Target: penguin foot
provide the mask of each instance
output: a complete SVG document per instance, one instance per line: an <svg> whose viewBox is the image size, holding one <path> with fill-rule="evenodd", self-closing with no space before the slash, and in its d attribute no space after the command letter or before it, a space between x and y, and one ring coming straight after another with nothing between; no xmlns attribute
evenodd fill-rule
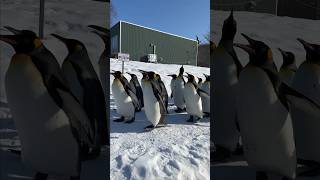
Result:
<svg viewBox="0 0 320 180"><path fill-rule="evenodd" d="M141 112L142 109L141 108L137 108L136 107L135 112Z"/></svg>
<svg viewBox="0 0 320 180"><path fill-rule="evenodd" d="M37 172L35 176L34 175L34 180L47 180L48 174L44 174L44 173Z"/></svg>
<svg viewBox="0 0 320 180"><path fill-rule="evenodd" d="M268 180L268 177L266 173L261 171L257 171L256 174L256 180Z"/></svg>
<svg viewBox="0 0 320 180"><path fill-rule="evenodd" d="M86 161L87 160L91 160L95 159L99 157L101 152L101 148L100 147L96 147L92 149L84 159Z"/></svg>
<svg viewBox="0 0 320 180"><path fill-rule="evenodd" d="M301 164L307 167L309 169L307 170L306 170L298 174L299 177L312 177L319 176L320 174L320 164L317 162L309 160L298 159L298 164Z"/></svg>
<svg viewBox="0 0 320 180"><path fill-rule="evenodd" d="M152 127L152 129L156 127L152 125L148 125L150 126L147 126L143 129L151 129Z"/></svg>
<svg viewBox="0 0 320 180"><path fill-rule="evenodd" d="M177 113L180 113L186 111L184 109L178 108L174 111Z"/></svg>
<svg viewBox="0 0 320 180"><path fill-rule="evenodd" d="M240 156L244 154L243 146L242 146L238 144L236 149L233 153L233 155L235 155Z"/></svg>
<svg viewBox="0 0 320 180"><path fill-rule="evenodd" d="M21 150L9 149L8 150L8 151L19 156L21 155Z"/></svg>
<svg viewBox="0 0 320 180"><path fill-rule="evenodd" d="M113 122L122 122L126 120L124 119L126 118L122 117L118 119L113 120L115 121Z"/></svg>
<svg viewBox="0 0 320 180"><path fill-rule="evenodd" d="M231 157L231 152L225 148L218 145L216 145L215 151L211 153L211 156L210 154L211 160L209 161L216 162L220 162L224 161L229 158Z"/></svg>
<svg viewBox="0 0 320 180"><path fill-rule="evenodd" d="M210 117L210 113L206 112L204 112L204 116L202 117L206 118Z"/></svg>
<svg viewBox="0 0 320 180"><path fill-rule="evenodd" d="M193 122L193 116L189 116L191 117L186 121L189 122Z"/></svg>
<svg viewBox="0 0 320 180"><path fill-rule="evenodd" d="M127 123L129 124L134 122L135 120L135 118L132 118L131 120L124 122Z"/></svg>

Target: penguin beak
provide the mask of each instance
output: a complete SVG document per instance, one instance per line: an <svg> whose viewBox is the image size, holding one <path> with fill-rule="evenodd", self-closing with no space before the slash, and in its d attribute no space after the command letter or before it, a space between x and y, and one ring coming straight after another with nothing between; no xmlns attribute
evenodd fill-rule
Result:
<svg viewBox="0 0 320 180"><path fill-rule="evenodd" d="M98 31L101 32L105 33L107 36L110 32L110 30L106 28L100 27L102 26L92 25L88 25L88 27Z"/></svg>
<svg viewBox="0 0 320 180"><path fill-rule="evenodd" d="M257 41L253 39L246 35L247 34L241 33L242 36L248 41L250 45L254 45L256 42Z"/></svg>
<svg viewBox="0 0 320 180"><path fill-rule="evenodd" d="M278 48L278 49L284 57L287 56L287 52L285 51L280 48Z"/></svg>
<svg viewBox="0 0 320 180"><path fill-rule="evenodd" d="M228 19L233 21L234 19L233 13L233 9L232 9L228 18Z"/></svg>
<svg viewBox="0 0 320 180"><path fill-rule="evenodd" d="M313 45L300 38L296 39L304 46L305 50L314 50L314 47L312 46Z"/></svg>
<svg viewBox="0 0 320 180"><path fill-rule="evenodd" d="M13 35L0 35L0 41L3 41L11 45L13 45L17 44L17 40L16 42L15 37L17 36Z"/></svg>
<svg viewBox="0 0 320 180"><path fill-rule="evenodd" d="M66 44L68 39L65 38L56 34L52 33L51 35L56 38L60 40L61 41Z"/></svg>
<svg viewBox="0 0 320 180"><path fill-rule="evenodd" d="M5 28L11 32L16 35L19 34L21 34L21 30L19 30L9 26L4 26L4 28Z"/></svg>
<svg viewBox="0 0 320 180"><path fill-rule="evenodd" d="M250 45L246 45L237 43L234 43L234 46L242 49L248 53L250 54L254 54L255 51L254 50Z"/></svg>

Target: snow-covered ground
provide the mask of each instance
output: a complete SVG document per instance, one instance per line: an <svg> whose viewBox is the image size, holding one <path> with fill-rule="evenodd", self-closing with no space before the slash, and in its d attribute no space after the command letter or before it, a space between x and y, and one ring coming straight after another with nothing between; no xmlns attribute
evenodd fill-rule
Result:
<svg viewBox="0 0 320 180"><path fill-rule="evenodd" d="M67 48L60 42L49 34L56 33L66 37L75 38L82 40L86 46L94 66L97 70L97 65L98 59L103 50L104 46L102 40L96 35L91 32L87 25L93 24L105 27L108 23L108 11L107 4L101 2L89 0L52 0L46 1L45 8L45 36L43 42L54 54L61 64L67 53ZM18 156L11 154L6 151L8 148L19 149L20 145L13 121L6 103L6 99L4 91L4 76L9 64L11 57L14 52L10 46L0 41L0 180L32 179L35 172L31 169L22 164ZM2 27L8 25L20 29L29 29L38 32L39 0L0 0L0 34L12 34ZM89 179L104 180L107 178L107 158L104 150L98 160L83 162L81 178L83 180ZM61 180L61 177L49 177L49 180L57 179Z"/></svg>
<svg viewBox="0 0 320 180"><path fill-rule="evenodd" d="M295 39L302 38L309 42L320 44L319 30L320 28L320 21L286 17L279 17L269 14L245 12L234 12L234 16L237 22L238 30L235 40L235 42L248 44L247 42L239 33L244 33L255 39L263 41L272 49L274 60L278 68L282 65L282 57L277 48L281 48L287 51L291 51L296 55L297 65L299 65L305 58L305 52L302 45ZM233 162L222 163L214 165L211 169L211 173L212 179L222 179L226 180L243 179L255 179L255 171L249 168L243 158L236 157ZM221 37L221 31L224 20L228 17L230 12L220 11L211 11L211 23L213 38L214 41L217 45ZM248 55L242 50L238 48L235 48L240 61L244 66L248 61ZM320 179L320 177L308 178L299 178L296 180L313 180ZM280 180L280 177L272 176L270 180Z"/></svg>
<svg viewBox="0 0 320 180"><path fill-rule="evenodd" d="M113 120L120 117L116 112L116 107L112 93L110 99L111 137L110 155L111 162L110 177L115 180L126 179L158 179L203 180L210 179L210 155L209 151L210 126L209 119L204 119L199 123L194 124L186 122L188 116L186 113L178 114L173 111L175 107L171 106L169 113L166 117L167 127L156 129L150 132L144 132L143 128L149 124L143 111L136 113L136 120L133 124L117 123L113 122ZM155 64L138 62L125 62L125 72L135 73L140 81L142 76L138 69L154 71L160 74L170 95L171 92L170 85L171 77L167 76L169 74L178 73L180 65ZM184 66L186 72L193 74L204 79L203 73L210 74L210 69L206 68L191 66ZM111 70L121 70L121 62L111 60ZM130 76L125 73L125 77L130 81ZM113 82L113 77L110 77L110 82ZM110 83L110 92L112 92Z"/></svg>

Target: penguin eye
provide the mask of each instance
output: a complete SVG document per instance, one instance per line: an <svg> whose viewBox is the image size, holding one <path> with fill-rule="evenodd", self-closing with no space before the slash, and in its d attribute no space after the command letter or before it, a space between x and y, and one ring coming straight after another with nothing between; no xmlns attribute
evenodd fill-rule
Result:
<svg viewBox="0 0 320 180"><path fill-rule="evenodd" d="M35 39L34 39L33 43L35 47L36 48L40 47L42 44L41 40L37 38Z"/></svg>

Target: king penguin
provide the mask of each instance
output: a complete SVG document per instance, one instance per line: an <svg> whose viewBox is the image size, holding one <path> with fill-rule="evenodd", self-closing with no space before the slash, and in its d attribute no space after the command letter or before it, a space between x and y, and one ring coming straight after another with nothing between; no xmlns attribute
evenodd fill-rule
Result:
<svg viewBox="0 0 320 180"><path fill-rule="evenodd" d="M127 81L123 75L120 71L116 71L110 74L114 75L114 79L112 85L112 91L115 101L117 108L117 113L121 115L121 118L113 121L118 122L122 122L126 120L127 119L126 123L130 123L134 122L135 118L135 112L137 105L138 107L139 102L138 98L132 90L129 83L125 82Z"/></svg>
<svg viewBox="0 0 320 180"><path fill-rule="evenodd" d="M193 122L197 121L202 118L203 118L202 105L201 94L205 94L203 95L207 94L199 88L198 87L197 83L194 76L188 73L187 72L188 75L187 76L188 80L184 88L184 92L183 92L186 105L186 110L190 117L187 121L189 122Z"/></svg>
<svg viewBox="0 0 320 180"><path fill-rule="evenodd" d="M170 82L171 93L170 98L173 98L175 95L175 90L174 92L175 88L175 83L177 76L176 74L171 74L167 76L173 77L172 78Z"/></svg>
<svg viewBox="0 0 320 180"><path fill-rule="evenodd" d="M295 179L296 175L296 153L294 135L289 106L290 100L287 99L287 93L292 93L289 95L297 95L295 91L284 83L282 83L275 64L273 60L271 49L264 43L253 39L244 34L242 34L248 41L250 45L234 44L246 51L249 55L249 62L241 72L239 78L237 100L237 108L238 120L244 149L244 153L247 161L250 166L256 169L256 179L267 179L267 171L283 177L283 179ZM299 94L298 96L303 96Z"/></svg>
<svg viewBox="0 0 320 180"><path fill-rule="evenodd" d="M173 97L174 101L175 106L176 104L177 109L175 111L176 113L180 113L184 111L186 107L183 93L184 91L184 86L186 83L183 76L184 72L184 68L183 65L182 65L179 70L179 73L175 81L175 95L177 95Z"/></svg>
<svg viewBox="0 0 320 180"><path fill-rule="evenodd" d="M165 123L165 119L166 109L165 104L161 95L161 91L159 86L155 80L156 76L155 72L150 71L149 73L148 71L146 78L147 78L144 85L144 90L143 97L144 95L145 113L147 117L147 118L152 124L144 128L147 129L151 129L155 128L160 125L164 125Z"/></svg>
<svg viewBox="0 0 320 180"><path fill-rule="evenodd" d="M22 161L27 165L37 171L34 179L43 180L47 179L48 174L57 174L71 176L71 179L80 179L82 152L82 147L87 146L92 147L94 136L94 130L87 115L80 104L70 91L66 83L58 63L53 54L43 45L41 41L34 32L27 30L16 30L15 35L0 35L0 40L12 45L16 53L12 57L10 64L5 77L5 86L9 105L17 129L21 144L21 153Z"/></svg>
<svg viewBox="0 0 320 180"><path fill-rule="evenodd" d="M294 106L293 105L292 112L292 116L296 142L297 154L299 160L306 161L310 161L306 165L315 166L318 171L320 167L320 146L317 141L320 137L320 133L319 129L320 127L319 116L314 115L308 111L301 110ZM297 39L303 46L306 52L306 59L299 67L292 81L292 85L296 90L310 98L318 103L320 102L320 45L310 43L301 39Z"/></svg>
<svg viewBox="0 0 320 180"><path fill-rule="evenodd" d="M202 78L198 77L198 87L201 88L203 84L203 82Z"/></svg>
<svg viewBox="0 0 320 180"><path fill-rule="evenodd" d="M75 95L84 108L87 114L91 121L93 127L95 127L95 146L91 153L91 156L98 157L100 153L102 144L103 145L109 144L108 121L106 111L106 104L102 86L89 57L87 50L84 44L78 40L65 38L56 34L51 34L63 43L64 43L68 50L68 54L63 62L62 67L62 71L68 83L71 90Z"/></svg>
<svg viewBox="0 0 320 180"><path fill-rule="evenodd" d="M294 76L297 70L297 68L295 60L295 56L292 52L281 50L283 49L278 48L278 49L281 53L283 58L283 62L279 72L279 74L282 80L288 84L291 84Z"/></svg>
<svg viewBox="0 0 320 180"><path fill-rule="evenodd" d="M233 11L231 11L230 15L224 22L222 30L222 37L218 46L212 51L211 73L213 76L213 83L215 87L211 91L214 115L211 119L213 128L211 132L211 136L215 145L216 150L212 156L214 161L226 158L236 151L237 145L239 142L240 134L235 123L237 118L235 102L236 92L236 88L238 81L238 77L241 70L242 66L236 55L233 45L233 41L237 31L237 24L233 16Z"/></svg>
<svg viewBox="0 0 320 180"><path fill-rule="evenodd" d="M130 82L129 82L133 91L136 95L140 103L142 109L143 106L144 108L143 96L143 92L137 77L135 74L129 73L128 73L131 77Z"/></svg>

